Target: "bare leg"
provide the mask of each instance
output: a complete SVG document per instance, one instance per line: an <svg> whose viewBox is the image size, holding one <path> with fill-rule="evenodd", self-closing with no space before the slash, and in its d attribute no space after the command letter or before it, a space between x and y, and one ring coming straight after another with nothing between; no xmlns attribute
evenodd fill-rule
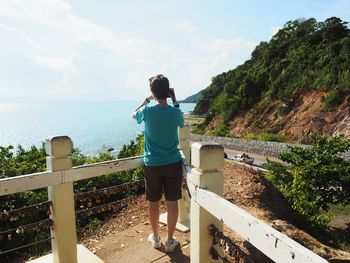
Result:
<svg viewBox="0 0 350 263"><path fill-rule="evenodd" d="M155 236L159 236L159 209L160 201L155 201L157 202L149 202L149 206L150 222L153 232L153 233Z"/></svg>
<svg viewBox="0 0 350 263"><path fill-rule="evenodd" d="M178 202L176 201L167 201L167 217L168 231L168 235L167 239L169 240L173 238L173 234L175 229L178 216Z"/></svg>

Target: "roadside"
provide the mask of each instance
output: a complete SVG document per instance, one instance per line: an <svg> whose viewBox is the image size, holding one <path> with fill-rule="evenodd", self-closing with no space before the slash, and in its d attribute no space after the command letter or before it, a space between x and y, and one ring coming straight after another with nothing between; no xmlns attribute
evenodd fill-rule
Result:
<svg viewBox="0 0 350 263"><path fill-rule="evenodd" d="M253 164L257 166L261 166L265 163L267 163L268 159L275 162L280 162L282 161L274 157L267 157L260 155L255 154L247 152L246 152L249 156L254 158L254 162ZM234 157L236 154L240 154L244 152L233 149L229 148L225 148L224 151L228 156L230 158Z"/></svg>

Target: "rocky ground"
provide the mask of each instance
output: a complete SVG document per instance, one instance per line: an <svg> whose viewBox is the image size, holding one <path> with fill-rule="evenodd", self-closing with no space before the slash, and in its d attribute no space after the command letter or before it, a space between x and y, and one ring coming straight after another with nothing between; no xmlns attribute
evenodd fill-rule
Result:
<svg viewBox="0 0 350 263"><path fill-rule="evenodd" d="M226 163L224 167L225 184L224 189L224 197L276 229L287 235L298 242L331 262L350 262L350 239L340 246L343 250L339 250L339 244L330 238L326 238L328 246L322 243L300 227L300 223L288 204L280 194L266 181L262 175L248 168L243 166ZM128 262L121 259L126 255L130 255L134 253L144 253L141 245L147 243L146 238L150 230L147 219L147 204L142 196L141 197L116 217L109 220L100 228L92 232L85 231L80 242L96 253L99 257L107 262ZM189 235L177 233L177 235L182 242L182 246L173 257L165 256L161 250L153 252L147 248L146 253L152 252L157 259L151 262L189 262ZM272 262L260 253L246 241L242 240L231 230L225 228L225 233L232 237L245 253L255 262ZM342 215L334 219L333 224L325 233L329 236L334 233L334 237L338 237L339 233L349 239L350 219L350 215ZM144 260L138 261L141 257L135 257L139 259L129 260L135 263L142 262L149 262ZM139 242L137 246L131 246L131 244Z"/></svg>
<svg viewBox="0 0 350 263"><path fill-rule="evenodd" d="M285 136L290 143L309 142L308 134L311 133L333 136L341 134L348 138L350 137L350 96L344 97L344 102L334 109L326 109L322 100L322 96L326 94L321 91L310 91L303 94L287 114L282 114L278 112L279 102L272 102L258 109L254 108L248 111L238 113L230 123L230 134L235 137L240 137L248 133L260 134L263 133L279 133ZM214 119L208 126L208 130L217 128L221 123L222 119Z"/></svg>
<svg viewBox="0 0 350 263"><path fill-rule="evenodd" d="M334 248L323 244L300 227L300 223L297 217L281 194L260 174L248 168L235 165L226 164L224 168L225 184L224 197L263 221L296 241L326 259L333 262L339 262L335 260L345 260L340 262L350 262L350 248L347 244L342 247L345 251ZM344 236L348 236L348 244L350 244L350 215L346 216L342 215L339 217L335 217L333 224L337 221L337 227L330 226L327 231L334 232L342 232ZM227 231L239 242L242 249L256 262L272 262L264 256L257 252L249 243L239 239L232 231ZM328 239L328 243L331 244L332 240Z"/></svg>

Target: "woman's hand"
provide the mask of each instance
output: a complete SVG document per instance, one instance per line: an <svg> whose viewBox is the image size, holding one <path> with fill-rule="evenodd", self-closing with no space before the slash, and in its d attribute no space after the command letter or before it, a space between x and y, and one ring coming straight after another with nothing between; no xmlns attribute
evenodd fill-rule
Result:
<svg viewBox="0 0 350 263"><path fill-rule="evenodd" d="M153 100L154 98L152 93L151 95L146 98L149 100Z"/></svg>

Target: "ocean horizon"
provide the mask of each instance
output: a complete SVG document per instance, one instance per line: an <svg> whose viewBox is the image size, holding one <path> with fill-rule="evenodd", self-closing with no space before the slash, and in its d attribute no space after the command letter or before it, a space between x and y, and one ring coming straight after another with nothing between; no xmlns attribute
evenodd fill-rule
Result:
<svg viewBox="0 0 350 263"><path fill-rule="evenodd" d="M128 143L144 130L143 124L140 125L131 117L132 111L142 102L138 101L116 101L94 102L90 101L88 102L49 102L27 103L0 103L0 146L5 147L11 145L15 146L20 145L27 149L33 146L39 147L47 138L57 135L67 135L72 139L74 146L79 149L83 154L92 155L96 155L102 150L108 148L113 148L114 152L118 152L123 145ZM195 103L181 103L180 109L186 114L190 113L195 107Z"/></svg>

